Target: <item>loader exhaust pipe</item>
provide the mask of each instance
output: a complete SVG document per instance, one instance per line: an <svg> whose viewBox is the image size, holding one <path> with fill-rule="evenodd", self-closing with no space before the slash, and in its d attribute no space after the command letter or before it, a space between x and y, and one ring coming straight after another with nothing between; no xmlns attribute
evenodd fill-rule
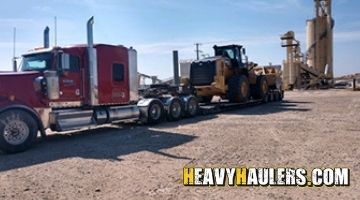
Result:
<svg viewBox="0 0 360 200"><path fill-rule="evenodd" d="M50 30L48 26L44 29L44 34L43 38L44 36L43 41L44 39L43 43L44 42L43 46L44 48L48 48L50 47L50 43L49 40L50 42L49 33Z"/></svg>
<svg viewBox="0 0 360 200"><path fill-rule="evenodd" d="M93 37L93 31L94 17L92 17L88 20L87 25L87 43L88 57L89 83L89 101L88 103L93 106L98 105L99 101L98 100L98 82L97 63L96 48L94 48Z"/></svg>

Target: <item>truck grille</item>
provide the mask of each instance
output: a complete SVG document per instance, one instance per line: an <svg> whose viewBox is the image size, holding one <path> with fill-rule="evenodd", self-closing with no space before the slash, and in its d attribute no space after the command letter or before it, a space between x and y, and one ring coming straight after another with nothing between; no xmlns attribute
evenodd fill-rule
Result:
<svg viewBox="0 0 360 200"><path fill-rule="evenodd" d="M191 64L190 75L190 82L192 86L202 86L209 85L214 81L214 77L216 74L216 62L214 61L207 61L205 62L195 62Z"/></svg>

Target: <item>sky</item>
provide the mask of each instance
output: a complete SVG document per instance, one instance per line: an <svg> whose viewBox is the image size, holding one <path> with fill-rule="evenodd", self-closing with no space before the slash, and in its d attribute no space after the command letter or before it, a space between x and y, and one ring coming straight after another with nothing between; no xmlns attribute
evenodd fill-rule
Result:
<svg viewBox="0 0 360 200"><path fill-rule="evenodd" d="M167 78L172 76L172 50L179 50L179 59L183 60L196 58L195 43L201 43L200 48L204 55L213 55L212 45L239 44L245 46L250 60L262 65L270 63L275 64L281 64L286 55L286 51L281 46L280 36L290 30L295 31L297 39L301 41L302 51L306 51L305 40L306 42L305 31L306 20L314 17L314 5L313 0L178 0L52 0L3 0L0 9L0 71L11 70L11 59L13 55L13 30L15 26L17 31L16 55L19 56L31 49L42 46L43 38L42 34L45 26L50 26L51 45L54 45L54 17L57 16L57 42L58 46L86 43L86 22L91 16L95 16L94 33L95 43L102 43L134 47L138 52L138 63L140 72L150 75L157 75L161 78ZM333 16L335 20L334 41L334 70L336 76L360 72L360 0L333 0Z"/></svg>

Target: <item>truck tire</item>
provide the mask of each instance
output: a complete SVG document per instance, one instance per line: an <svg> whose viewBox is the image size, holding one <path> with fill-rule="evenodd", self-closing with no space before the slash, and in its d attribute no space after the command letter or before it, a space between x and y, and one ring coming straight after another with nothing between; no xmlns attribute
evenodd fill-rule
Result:
<svg viewBox="0 0 360 200"><path fill-rule="evenodd" d="M167 116L167 120L170 121L177 121L181 119L182 111L183 111L182 107L181 100L177 98L173 98L175 99L172 99L168 107Z"/></svg>
<svg viewBox="0 0 360 200"><path fill-rule="evenodd" d="M269 93L269 89L268 84L266 78L267 77L262 76L258 76L257 79L255 87L253 89L253 93L252 95L254 99L260 99L264 100L268 94Z"/></svg>
<svg viewBox="0 0 360 200"><path fill-rule="evenodd" d="M196 115L198 111L198 102L196 98L194 97L190 97L186 103L185 106L185 112L184 112L186 117L192 117L196 116Z"/></svg>
<svg viewBox="0 0 360 200"><path fill-rule="evenodd" d="M152 101L148 107L148 118L147 123L150 124L156 124L160 123L163 119L164 113L164 107L160 100L154 100L156 101Z"/></svg>
<svg viewBox="0 0 360 200"><path fill-rule="evenodd" d="M243 103L248 101L249 99L250 93L249 82L247 77L243 75L239 76L234 76L229 79L228 84L228 90L227 97L230 102L239 103Z"/></svg>
<svg viewBox="0 0 360 200"><path fill-rule="evenodd" d="M6 153L16 153L24 151L31 147L34 143L36 139L38 131L38 126L36 121L31 114L25 111L18 109L9 110L4 112L0 114L0 150Z"/></svg>

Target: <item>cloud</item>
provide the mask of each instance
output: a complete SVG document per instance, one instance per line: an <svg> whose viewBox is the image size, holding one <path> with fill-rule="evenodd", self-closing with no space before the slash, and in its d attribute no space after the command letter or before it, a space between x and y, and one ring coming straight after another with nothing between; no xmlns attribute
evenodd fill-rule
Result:
<svg viewBox="0 0 360 200"><path fill-rule="evenodd" d="M195 55L195 43L198 42L201 44L200 49L205 54L212 54L212 47L215 45L242 44L246 47L259 48L265 45L277 45L280 47L281 40L280 39L280 35L273 34L275 35L251 36L239 38L206 38L200 39L196 38L190 39L189 38L181 40L175 41L158 42L141 44L134 44L133 46L140 54L145 55L166 55L170 54L174 50L178 50L181 54L190 55Z"/></svg>
<svg viewBox="0 0 360 200"><path fill-rule="evenodd" d="M0 18L0 27L8 28L15 27L21 27L25 26L34 25L36 24L34 19L28 18Z"/></svg>
<svg viewBox="0 0 360 200"><path fill-rule="evenodd" d="M16 44L16 48L23 49L28 49L36 47L36 43L24 42L17 42ZM9 50L11 49L12 51L13 46L13 42L0 42L0 48L9 49Z"/></svg>
<svg viewBox="0 0 360 200"><path fill-rule="evenodd" d="M360 31L356 30L355 31L351 31L337 32L334 33L334 38L335 42L349 42L360 41Z"/></svg>
<svg viewBox="0 0 360 200"><path fill-rule="evenodd" d="M239 7L243 9L249 9L260 12L272 12L287 11L290 9L298 8L297 9L304 7L302 5L302 1L300 0L275 0L271 1L265 0L256 0L240 1L224 0L225 2L234 6Z"/></svg>
<svg viewBox="0 0 360 200"><path fill-rule="evenodd" d="M100 1L96 0L75 0L77 1L71 0L52 0L60 4L68 4L75 5L81 7L85 7L90 11L94 13L102 11L107 10L119 9L119 2L121 1L114 1L104 0Z"/></svg>

